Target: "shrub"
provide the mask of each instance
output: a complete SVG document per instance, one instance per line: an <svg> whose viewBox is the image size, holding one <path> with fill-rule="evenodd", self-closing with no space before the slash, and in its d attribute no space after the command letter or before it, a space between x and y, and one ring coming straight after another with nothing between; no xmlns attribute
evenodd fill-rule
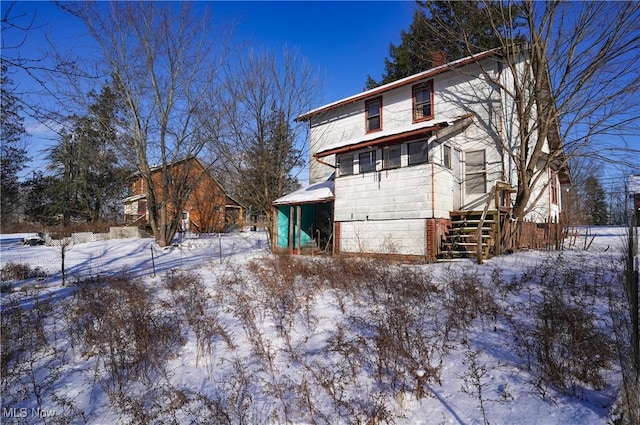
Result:
<svg viewBox="0 0 640 425"><path fill-rule="evenodd" d="M85 283L80 285L67 311L69 331L72 344L80 346L83 354L87 356L97 356L107 373L103 383L108 395L123 398L126 384L130 381L144 378L148 382L152 382L157 373L162 372L166 360L171 357L184 342L176 318L158 313L154 299L141 280L124 274L117 277L111 277L99 282Z"/></svg>
<svg viewBox="0 0 640 425"><path fill-rule="evenodd" d="M45 277L46 273L38 267L32 267L28 264L20 263L9 262L0 269L0 280L4 282L4 281L15 280L24 280L32 278Z"/></svg>

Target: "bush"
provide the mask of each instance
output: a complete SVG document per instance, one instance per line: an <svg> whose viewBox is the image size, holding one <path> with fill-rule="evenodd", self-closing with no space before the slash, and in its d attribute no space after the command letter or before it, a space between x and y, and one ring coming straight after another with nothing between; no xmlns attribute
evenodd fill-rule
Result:
<svg viewBox="0 0 640 425"><path fill-rule="evenodd" d="M30 265L21 263L8 262L0 270L0 280L4 282L12 280L24 280L32 278L46 277L46 273L38 267L31 267Z"/></svg>
<svg viewBox="0 0 640 425"><path fill-rule="evenodd" d="M81 283L68 309L68 319L69 333L72 344L80 347L83 354L89 357L97 356L107 374L103 382L106 392L111 396L122 398L128 382L142 378L151 384L157 374L163 372L165 361L173 356L184 343L178 323L175 318L158 312L156 302L141 280L127 275L122 275L97 282Z"/></svg>

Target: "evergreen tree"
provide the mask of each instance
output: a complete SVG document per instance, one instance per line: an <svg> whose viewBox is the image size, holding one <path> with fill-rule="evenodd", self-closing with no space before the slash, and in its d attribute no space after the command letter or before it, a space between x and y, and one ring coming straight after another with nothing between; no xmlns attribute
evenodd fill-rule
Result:
<svg viewBox="0 0 640 425"><path fill-rule="evenodd" d="M585 192L583 209L587 224L596 225L604 225L608 224L608 213L605 192L596 176L588 176L585 182Z"/></svg>
<svg viewBox="0 0 640 425"><path fill-rule="evenodd" d="M366 84L369 89L427 70L437 65L501 46L501 41L494 30L495 25L502 35L501 28L519 20L521 15L515 6L507 6L495 1L484 1L464 0L462 1L418 1L419 8L414 14L413 21L408 31L401 31L401 41L398 46L391 44L389 50L389 58L385 60L385 71L379 83L369 76Z"/></svg>
<svg viewBox="0 0 640 425"><path fill-rule="evenodd" d="M1 215L0 221L4 225L10 224L14 219L19 199L20 186L18 173L23 170L29 159L26 150L20 144L22 138L27 134L24 125L24 118L20 115L21 109L19 102L12 89L13 84L7 73L7 67L3 65L1 69L1 112L0 116L2 142L0 146L1 181L0 183L1 203L0 207Z"/></svg>
<svg viewBox="0 0 640 425"><path fill-rule="evenodd" d="M99 220L108 200L121 198L126 186L126 176L131 173L120 165L114 148L119 137L118 132L120 104L116 94L109 86L105 86L99 94L93 93L89 95L96 101L89 106L88 115L71 117L72 127L71 132L62 134L59 144L51 149L49 157L51 170L55 171L58 179L59 207L58 213L63 215L65 226L70 224L71 217L88 221Z"/></svg>

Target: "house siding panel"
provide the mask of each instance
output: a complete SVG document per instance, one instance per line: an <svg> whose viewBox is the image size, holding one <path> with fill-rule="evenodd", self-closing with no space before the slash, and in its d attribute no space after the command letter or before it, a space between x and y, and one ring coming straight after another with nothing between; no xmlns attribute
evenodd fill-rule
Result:
<svg viewBox="0 0 640 425"><path fill-rule="evenodd" d="M339 244L339 252L344 253L398 254L403 255L417 255L422 256L426 255L426 240L424 236L426 231L424 219L409 219L403 220L357 221L339 223L340 233Z"/></svg>

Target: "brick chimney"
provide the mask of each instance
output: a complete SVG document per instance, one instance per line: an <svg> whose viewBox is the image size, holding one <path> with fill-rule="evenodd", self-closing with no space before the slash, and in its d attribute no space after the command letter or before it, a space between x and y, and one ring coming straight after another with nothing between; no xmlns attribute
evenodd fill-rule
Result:
<svg viewBox="0 0 640 425"><path fill-rule="evenodd" d="M433 68L443 65L447 63L446 56L444 52L445 51L437 51L431 54L431 64Z"/></svg>

